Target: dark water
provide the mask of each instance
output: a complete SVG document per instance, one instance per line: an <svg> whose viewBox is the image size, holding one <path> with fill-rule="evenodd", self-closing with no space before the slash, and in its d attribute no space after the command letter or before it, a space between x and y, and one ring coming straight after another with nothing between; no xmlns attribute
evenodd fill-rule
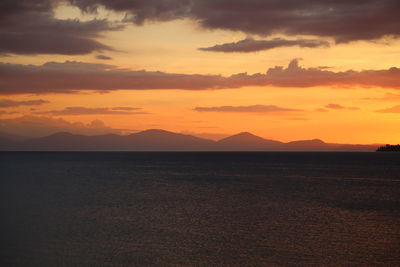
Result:
<svg viewBox="0 0 400 267"><path fill-rule="evenodd" d="M0 154L1 188L1 266L225 266L400 266L400 153L73 153L4 153Z"/></svg>

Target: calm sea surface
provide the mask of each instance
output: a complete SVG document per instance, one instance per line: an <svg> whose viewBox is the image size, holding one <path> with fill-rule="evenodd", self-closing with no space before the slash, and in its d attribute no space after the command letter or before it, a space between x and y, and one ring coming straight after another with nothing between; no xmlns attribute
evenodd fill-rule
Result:
<svg viewBox="0 0 400 267"><path fill-rule="evenodd" d="M192 153L151 153L31 152L0 152L1 239L0 266L242 266L400 266L400 153Z"/></svg>

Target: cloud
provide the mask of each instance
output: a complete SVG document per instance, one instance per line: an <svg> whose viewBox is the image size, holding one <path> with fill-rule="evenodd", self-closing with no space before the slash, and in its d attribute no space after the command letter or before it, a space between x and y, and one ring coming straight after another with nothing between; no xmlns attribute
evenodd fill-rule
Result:
<svg viewBox="0 0 400 267"><path fill-rule="evenodd" d="M252 38L247 38L236 42L223 44L205 48L199 48L199 50L208 51L229 53L233 52L237 52L246 53L272 49L274 48L295 46L312 48L319 47L328 47L329 45L328 41L314 40L301 39L295 40L289 40L280 38L276 38L269 40L256 40Z"/></svg>
<svg viewBox="0 0 400 267"><path fill-rule="evenodd" d="M204 107L195 107L193 110L201 112L227 112L248 113L271 113L278 114L292 112L299 112L304 111L299 109L284 108L273 105L251 105L249 106L226 106Z"/></svg>
<svg viewBox="0 0 400 267"><path fill-rule="evenodd" d="M389 101L396 100L400 99L400 94L386 93L385 96L381 97L374 97L362 98L362 100L372 100L376 101L374 100L383 101Z"/></svg>
<svg viewBox="0 0 400 267"><path fill-rule="evenodd" d="M86 54L95 51L112 50L112 48L101 43L95 39L105 32L122 29L121 24L115 25L106 20L100 20L82 21L69 19L65 20L55 18L53 10L57 7L60 1L56 0L2 0L0 6L0 54L58 54L71 55Z"/></svg>
<svg viewBox="0 0 400 267"><path fill-rule="evenodd" d="M96 58L102 60L110 60L113 58L105 55L97 55Z"/></svg>
<svg viewBox="0 0 400 267"><path fill-rule="evenodd" d="M28 55L37 54L54 54L75 55L112 50L113 48L98 41L98 37L109 31L117 31L123 29L128 22L141 25L147 22L166 21L182 19L191 19L204 28L211 29L218 29L243 32L247 34L254 34L265 37L280 34L291 36L303 35L333 39L338 43L360 40L372 40L387 36L392 36L396 38L400 36L400 20L398 19L399 1L393 0L366 0L330 1L306 0L302 1L294 0L248 0L166 0L158 1L128 0L111 1L105 0L1 0L0 5L0 54L24 54ZM114 22L104 19L96 19L88 21L83 21L76 19L60 19L55 17L55 9L66 2L81 9L85 12L95 12L100 6L112 11L123 13L125 17L121 22ZM312 47L324 46L324 41L299 40L295 44L293 40L273 39L262 41L253 40L252 44L246 44L246 40L237 43L220 45L204 49L211 51L238 50L245 53L249 49L253 51L259 50L259 46L266 48L293 45ZM108 57L100 55L97 59L105 59Z"/></svg>
<svg viewBox="0 0 400 267"><path fill-rule="evenodd" d="M124 0L115 1L101 0L68 0L73 4L88 12L96 10L97 7L102 6L110 10L126 13L125 21L140 25L146 22L164 21L188 18L195 21L205 28L210 29L222 29L266 36L277 34L282 34L295 36L302 35L310 35L322 37L332 37L337 43L359 40L371 40L380 38L384 36L393 36L398 37L400 33L400 23L398 11L400 7L400 2L396 0L366 0L362 1L356 0L339 1L301 0L254 0L250 1L246 0L168 0L158 1Z"/></svg>
<svg viewBox="0 0 400 267"><path fill-rule="evenodd" d="M359 110L359 108L357 107L346 107L339 104L331 104L333 103L326 105L325 107L329 109L342 110L344 109L349 110Z"/></svg>
<svg viewBox="0 0 400 267"><path fill-rule="evenodd" d="M50 102L45 100L40 99L23 101L18 101L7 99L0 99L0 108L6 108L24 106L33 106L42 105L48 103Z"/></svg>
<svg viewBox="0 0 400 267"><path fill-rule="evenodd" d="M315 111L320 112L329 112L329 110L322 108L318 108L316 109L315 110Z"/></svg>
<svg viewBox="0 0 400 267"><path fill-rule="evenodd" d="M376 110L376 112L381 113L400 113L400 105L399 105L389 108L378 110Z"/></svg>
<svg viewBox="0 0 400 267"><path fill-rule="evenodd" d="M141 110L141 108L120 107L108 108L107 107L103 108L97 108L77 107L67 107L61 110L55 110L47 111L35 112L35 114L40 114L57 115L55 116L64 115L123 115L144 114L148 114L147 112L139 111L134 111L137 110Z"/></svg>
<svg viewBox="0 0 400 267"><path fill-rule="evenodd" d="M382 70L367 70L357 71L351 70L339 72L318 68L304 68L299 65L298 59L293 59L286 68L279 66L268 69L266 73L258 73L250 75L246 73L241 73L226 77L218 75L184 74L180 74L141 70L135 71L124 69L119 69L113 65L67 61L63 63L49 62L42 65L24 65L5 63L0 63L0 94L32 94L55 93L73 93L84 90L100 91L121 90L141 90L164 89L198 90L213 89L238 88L249 86L293 87L302 88L319 86L348 87L360 87L367 88L376 87L396 89L400 89L400 69L395 67Z"/></svg>
<svg viewBox="0 0 400 267"><path fill-rule="evenodd" d="M53 93L72 93L82 90L105 90L132 89L136 90L157 89L180 89L193 90L219 88L227 88L231 87L226 79L220 76L204 75L200 75L172 74L160 72L150 72L142 70L136 71L121 69L111 65L86 63L71 61L67 61L63 63L49 62L39 66L0 63L0 94Z"/></svg>
<svg viewBox="0 0 400 267"><path fill-rule="evenodd" d="M59 132L68 132L76 134L93 135L114 133L115 134L121 134L122 130L112 128L105 125L101 120L95 120L87 124L80 122L70 122L63 119L58 119L40 116L24 116L10 119L0 119L0 131L4 131L11 134L33 137L39 137L48 135Z"/></svg>

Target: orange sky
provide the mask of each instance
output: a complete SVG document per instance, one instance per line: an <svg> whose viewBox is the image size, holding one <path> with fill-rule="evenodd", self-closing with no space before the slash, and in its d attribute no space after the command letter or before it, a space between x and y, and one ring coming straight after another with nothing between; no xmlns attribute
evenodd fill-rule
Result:
<svg viewBox="0 0 400 267"><path fill-rule="evenodd" d="M355 82L316 83L311 86L282 86L278 84L256 84L248 83L232 88L205 89L191 90L169 88L148 90L138 89L111 90L107 92L97 92L93 88L72 93L45 92L13 93L1 91L0 102L0 131L22 134L20 130L16 131L11 121L24 116L38 116L88 124L94 120L101 120L108 127L126 133L152 128L188 133L215 139L242 131L248 131L265 138L286 141L319 138L327 142L348 143L400 143L400 107L400 91L396 83L397 72L381 78L378 72L372 82L366 78L368 84ZM400 40L395 36L385 36L371 40L356 40L344 43L337 43L329 36L275 33L266 37L246 32L226 29L210 29L202 26L193 19L187 18L164 21L150 21L140 25L128 23L122 29L103 32L92 38L114 50L94 51L83 54L31 53L0 53L2 63L39 66L48 62L59 62L72 61L113 65L113 69L131 71L144 70L148 72L158 71L169 74L221 75L225 77L240 73L251 75L257 73L265 74L267 70L279 66L286 68L293 59L298 59L299 69L317 69L322 66L329 67L320 69L336 73L354 70L367 77L371 75L363 70L387 71L394 67L400 67ZM235 43L249 37L259 40L270 40L275 38L295 40L304 39L316 39L329 42L330 46L313 47L285 46L266 50L244 53L202 51L197 48L211 47L217 44ZM125 14L100 8L97 14L82 13L78 8L65 3L54 8L53 17L60 20L75 19L82 21L89 21L94 18L115 21L123 19ZM86 110L80 114L67 114L61 111L69 107L82 107ZM40 104L25 102L39 99L45 102ZM107 60L96 58L99 54L111 58ZM5 100L15 103L7 106ZM194 108L210 108L201 111ZM391 78L395 82L386 82Z"/></svg>

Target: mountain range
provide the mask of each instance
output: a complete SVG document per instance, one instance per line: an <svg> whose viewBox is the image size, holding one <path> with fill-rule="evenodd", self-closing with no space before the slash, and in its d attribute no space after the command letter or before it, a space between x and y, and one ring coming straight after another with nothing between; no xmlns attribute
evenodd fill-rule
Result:
<svg viewBox="0 0 400 267"><path fill-rule="evenodd" d="M66 132L60 132L45 137L24 139L21 137L3 133L0 133L0 150L5 151L375 151L379 145L358 145L326 143L319 139L295 141L286 143L267 139L245 132L230 136L217 141L206 139L184 134L177 133L156 129L151 129L127 135L121 135L111 134L91 136L73 134Z"/></svg>

